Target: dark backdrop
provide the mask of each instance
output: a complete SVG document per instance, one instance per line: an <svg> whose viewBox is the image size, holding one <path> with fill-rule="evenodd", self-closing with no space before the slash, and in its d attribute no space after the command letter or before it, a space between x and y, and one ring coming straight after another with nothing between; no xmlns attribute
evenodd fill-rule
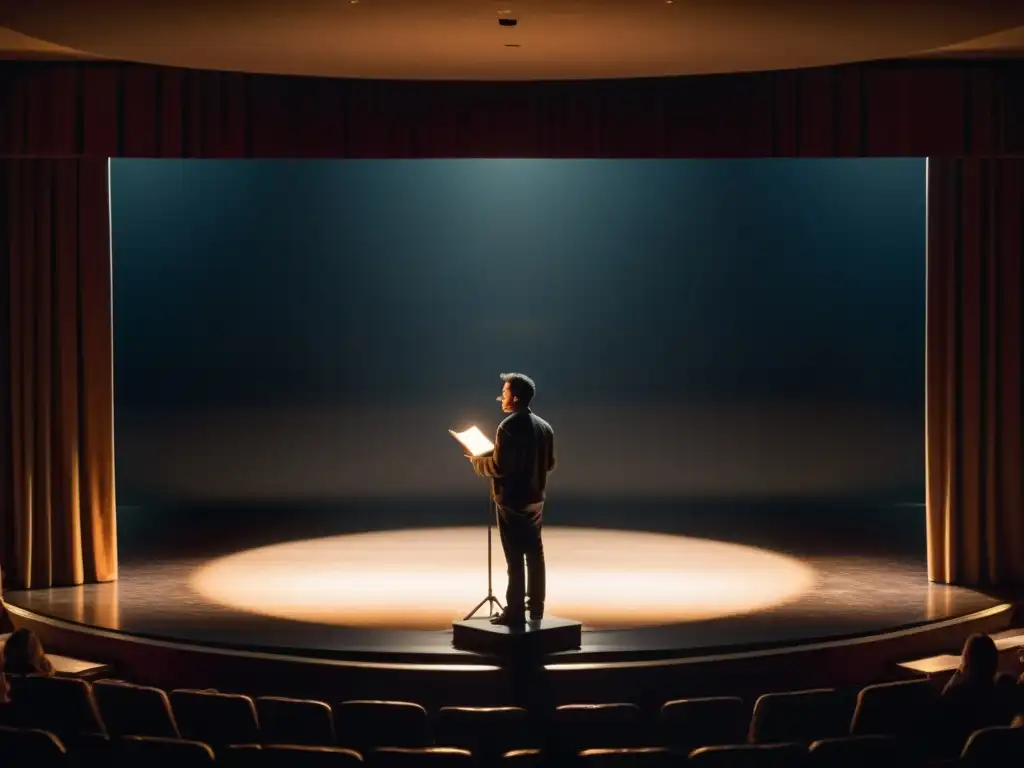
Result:
<svg viewBox="0 0 1024 768"><path fill-rule="evenodd" d="M692 499L869 498L903 502L923 501L925 160L849 160L623 161L474 160L400 161L258 161L112 160L111 171L115 318L117 486L119 506L184 504L476 498L484 492L444 430L476 422L490 433L498 421L499 371L524 370L539 382L535 409L556 427L560 464L551 492L564 499Z"/></svg>

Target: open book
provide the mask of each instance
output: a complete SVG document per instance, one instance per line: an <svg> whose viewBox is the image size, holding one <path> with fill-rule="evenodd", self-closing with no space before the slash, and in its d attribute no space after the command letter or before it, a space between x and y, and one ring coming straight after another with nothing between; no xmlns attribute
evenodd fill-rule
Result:
<svg viewBox="0 0 1024 768"><path fill-rule="evenodd" d="M491 453L494 448L494 444L475 426L473 426L459 433L449 429L449 434L459 442L470 456L482 456Z"/></svg>

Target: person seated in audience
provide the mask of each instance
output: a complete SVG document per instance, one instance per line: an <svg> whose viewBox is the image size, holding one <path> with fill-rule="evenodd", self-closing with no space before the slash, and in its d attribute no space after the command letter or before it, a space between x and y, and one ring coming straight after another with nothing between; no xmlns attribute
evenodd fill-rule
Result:
<svg viewBox="0 0 1024 768"><path fill-rule="evenodd" d="M38 637L29 628L19 628L12 633L5 646L4 651L3 672L9 676L17 676L40 675L49 677L54 675L54 667L46 656L42 645Z"/></svg>
<svg viewBox="0 0 1024 768"><path fill-rule="evenodd" d="M1019 672L1016 678L1010 675L1004 676L1010 678L1010 682L1007 686L1007 690L1011 699L1011 706L1013 718L1010 724L1013 727L1024 727L1024 648L1018 648L1017 664Z"/></svg>
<svg viewBox="0 0 1024 768"><path fill-rule="evenodd" d="M951 752L958 753L972 732L984 727L1008 724L1013 717L1015 706L1014 700L1016 684L1012 676L998 674L998 650L990 635L976 634L969 637L964 645L959 668L942 691L940 703L940 713L943 738Z"/></svg>

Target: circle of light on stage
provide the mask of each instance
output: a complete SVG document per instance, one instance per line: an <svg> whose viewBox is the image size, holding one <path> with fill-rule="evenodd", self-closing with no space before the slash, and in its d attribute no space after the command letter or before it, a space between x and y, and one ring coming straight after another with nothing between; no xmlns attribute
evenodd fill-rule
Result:
<svg viewBox="0 0 1024 768"><path fill-rule="evenodd" d="M486 544L483 528L466 528L404 530L344 535L283 543L240 552L206 563L192 576L191 585L205 598L239 610L285 619L355 627L403 629L448 629L486 595ZM544 531L548 594L546 614L579 620L590 628L634 627L694 621L758 611L790 601L813 586L816 572L804 562L778 553L731 543L646 532L552 527ZM493 571L495 594L503 604L506 581L504 560L496 532Z"/></svg>

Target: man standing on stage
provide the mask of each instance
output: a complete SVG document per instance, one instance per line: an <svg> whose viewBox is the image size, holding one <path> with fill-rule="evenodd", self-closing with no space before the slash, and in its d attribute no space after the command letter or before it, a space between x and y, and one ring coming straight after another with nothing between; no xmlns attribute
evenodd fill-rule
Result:
<svg viewBox="0 0 1024 768"><path fill-rule="evenodd" d="M545 565L541 533L547 474L555 469L554 434L550 425L531 411L529 406L537 390L532 378L520 373L502 373L504 384L499 400L503 412L510 414L498 427L494 450L490 456L469 457L476 475L491 478L491 494L497 509L497 524L507 564L508 580L505 611L491 623L507 626L524 625L528 609L530 621L543 619L546 583Z"/></svg>

